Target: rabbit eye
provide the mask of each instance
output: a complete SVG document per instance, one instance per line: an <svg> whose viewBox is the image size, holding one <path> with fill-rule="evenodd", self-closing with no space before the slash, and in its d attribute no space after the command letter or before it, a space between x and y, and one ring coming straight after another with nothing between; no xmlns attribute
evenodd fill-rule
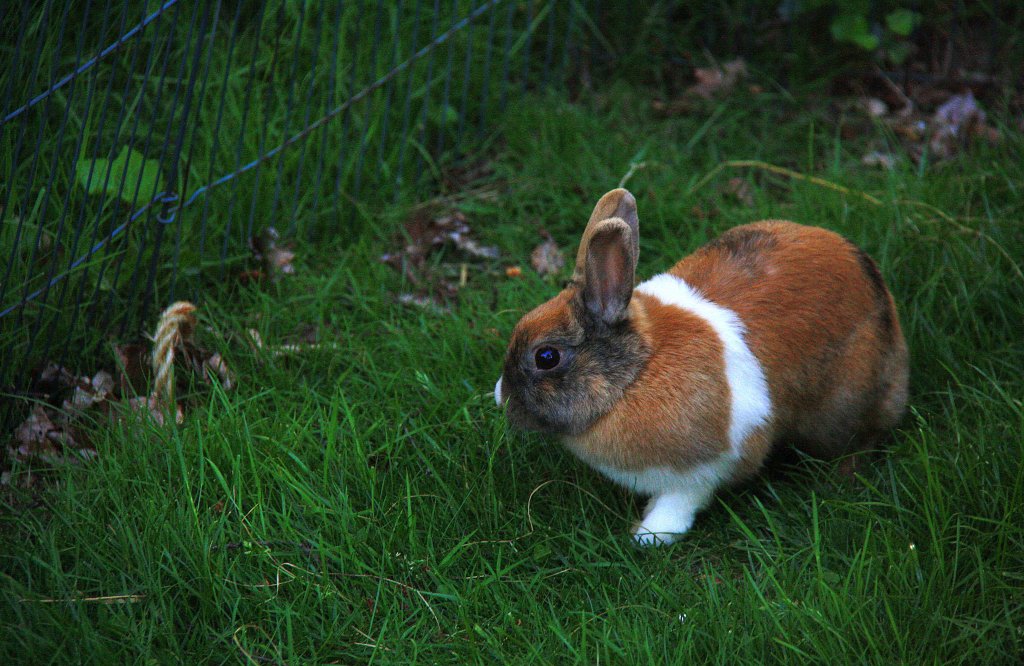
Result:
<svg viewBox="0 0 1024 666"><path fill-rule="evenodd" d="M545 370L549 370L555 368L560 363L560 354L558 350L552 347L540 347L535 354L535 362L538 369Z"/></svg>

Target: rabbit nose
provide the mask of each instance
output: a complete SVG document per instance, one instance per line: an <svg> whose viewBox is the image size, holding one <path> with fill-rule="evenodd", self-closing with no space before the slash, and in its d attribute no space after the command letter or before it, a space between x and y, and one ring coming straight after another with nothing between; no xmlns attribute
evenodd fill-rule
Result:
<svg viewBox="0 0 1024 666"><path fill-rule="evenodd" d="M499 408L503 404L501 392L501 386L503 378L502 374L497 381L495 386L494 393L495 401Z"/></svg>

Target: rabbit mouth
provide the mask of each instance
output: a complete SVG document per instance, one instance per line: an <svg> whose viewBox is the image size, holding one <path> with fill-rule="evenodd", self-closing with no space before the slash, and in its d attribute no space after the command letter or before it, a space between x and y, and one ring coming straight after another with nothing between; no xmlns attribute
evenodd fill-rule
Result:
<svg viewBox="0 0 1024 666"><path fill-rule="evenodd" d="M556 434L560 431L550 423L530 412L522 403L513 396L510 396L505 399L506 416L510 424L515 428L522 431L535 432L549 434Z"/></svg>

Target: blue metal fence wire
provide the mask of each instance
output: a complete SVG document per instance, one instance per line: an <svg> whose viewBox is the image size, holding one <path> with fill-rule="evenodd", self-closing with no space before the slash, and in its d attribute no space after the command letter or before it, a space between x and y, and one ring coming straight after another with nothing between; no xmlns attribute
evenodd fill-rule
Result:
<svg viewBox="0 0 1024 666"><path fill-rule="evenodd" d="M174 297L187 273L193 292L204 276L216 282L246 251L246 240L275 220L291 234L303 226L341 229L357 223L357 204L369 196L390 200L424 185L425 164L455 158L488 130L491 112L505 108L513 71L519 88L558 80L553 62L569 63L568 32L579 4L517 0L385 0L327 4L288 0L165 0L139 10L138 3L49 0L6 10L0 22L17 30L3 86L7 108L0 117L0 154L10 156L0 197L0 252L6 259L0 284L0 388L19 386L33 366L59 349L65 359L90 350L78 342L101 339L97 331L132 337L150 308ZM542 48L530 48L542 13L548 17ZM555 21L562 23L562 37L556 40ZM272 160L277 160L273 173L262 173Z"/></svg>

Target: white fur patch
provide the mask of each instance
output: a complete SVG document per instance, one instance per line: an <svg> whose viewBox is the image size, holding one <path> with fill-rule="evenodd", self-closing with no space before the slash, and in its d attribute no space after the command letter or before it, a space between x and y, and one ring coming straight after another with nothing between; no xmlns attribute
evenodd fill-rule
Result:
<svg viewBox="0 0 1024 666"><path fill-rule="evenodd" d="M647 514L633 532L634 539L641 546L669 545L679 539L693 524L696 513L701 507L694 505L691 497L683 493L666 493L652 498L647 509Z"/></svg>
<svg viewBox="0 0 1024 666"><path fill-rule="evenodd" d="M638 286L635 290L653 297L665 304L681 308L700 316L715 330L722 342L724 349L726 377L730 393L730 419L729 436L732 455L738 458L744 440L752 431L766 422L771 414L771 401L767 382L761 365L744 340L745 326L734 312L708 300L683 280L670 274L659 274Z"/></svg>
<svg viewBox="0 0 1024 666"><path fill-rule="evenodd" d="M594 466L608 477L630 489L643 494L653 495L643 519L634 532L634 538L642 545L655 545L672 543L692 527L696 513L707 506L719 486L729 478L735 463L731 456L723 456L717 460L709 463L697 465L684 472L662 467L649 468L639 472L628 472L601 465Z"/></svg>
<svg viewBox="0 0 1024 666"><path fill-rule="evenodd" d="M498 379L495 386L494 393L495 401L498 407L502 406L501 386L503 378L502 374Z"/></svg>

